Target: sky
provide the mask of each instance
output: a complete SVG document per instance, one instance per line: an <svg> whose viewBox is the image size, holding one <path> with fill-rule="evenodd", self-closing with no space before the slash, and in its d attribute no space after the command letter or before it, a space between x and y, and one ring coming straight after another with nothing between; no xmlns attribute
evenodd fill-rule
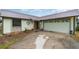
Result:
<svg viewBox="0 0 79 59"><path fill-rule="evenodd" d="M57 13L65 11L67 11L67 9L9 9L12 11L18 12L31 15L38 16L39 16L39 17L48 15Z"/></svg>

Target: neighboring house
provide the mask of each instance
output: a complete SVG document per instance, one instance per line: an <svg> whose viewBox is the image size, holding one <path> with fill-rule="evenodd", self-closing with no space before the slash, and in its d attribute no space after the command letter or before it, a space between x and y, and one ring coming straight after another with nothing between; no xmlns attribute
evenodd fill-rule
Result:
<svg viewBox="0 0 79 59"><path fill-rule="evenodd" d="M79 10L77 9L73 9L75 10L71 10L63 12L50 15L46 16L40 17L29 15L24 14L16 12L5 10L0 10L0 17L2 17L3 34L11 33L12 32L16 32L28 30L38 30L38 29L46 31L52 31L65 33L70 34L75 34L76 28L78 23L77 23L79 20L78 21L79 16L78 18L79 14Z"/></svg>

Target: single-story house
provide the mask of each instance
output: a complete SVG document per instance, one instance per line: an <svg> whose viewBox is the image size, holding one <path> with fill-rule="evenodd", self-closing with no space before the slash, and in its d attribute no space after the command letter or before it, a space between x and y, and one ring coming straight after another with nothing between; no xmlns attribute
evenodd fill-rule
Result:
<svg viewBox="0 0 79 59"><path fill-rule="evenodd" d="M2 20L2 30L3 34L11 33L12 32L16 32L28 30L39 30L37 29L41 30L46 31L51 31L60 32L68 34L75 34L76 29L79 23L79 16L78 18L79 14L79 10L77 9L66 11L54 14L40 17L29 15L16 12L8 10L5 10L1 9L0 12L0 18L1 16L0 20L1 18L0 22L0 24Z"/></svg>

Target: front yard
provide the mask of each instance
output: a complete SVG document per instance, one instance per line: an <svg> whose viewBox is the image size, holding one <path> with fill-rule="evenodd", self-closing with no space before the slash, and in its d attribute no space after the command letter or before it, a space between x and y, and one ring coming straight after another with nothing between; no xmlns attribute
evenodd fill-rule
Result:
<svg viewBox="0 0 79 59"><path fill-rule="evenodd" d="M79 42L79 31L76 31L75 35L73 36L75 40Z"/></svg>
<svg viewBox="0 0 79 59"><path fill-rule="evenodd" d="M63 34L63 33L49 32L37 31L39 32L33 32L29 34L26 36L25 36L24 40L21 41L16 43L11 46L10 45L10 49L79 49L79 43L78 42L73 39L75 38L73 38L69 35Z"/></svg>
<svg viewBox="0 0 79 59"><path fill-rule="evenodd" d="M65 49L69 49L73 48L74 49L79 48L79 44L78 41L74 40L75 39L70 36L62 33L50 32L36 31L38 32L32 31L24 31L26 32L13 33L6 35L0 36L0 49L8 49L6 48L13 49L36 49L42 47L40 48L47 49L63 49L61 48ZM37 47L38 44L39 47Z"/></svg>
<svg viewBox="0 0 79 59"><path fill-rule="evenodd" d="M10 46L18 41L20 41L27 35L32 31L28 31L26 32L13 33L6 35L0 36L0 49L5 49L10 47L8 46Z"/></svg>

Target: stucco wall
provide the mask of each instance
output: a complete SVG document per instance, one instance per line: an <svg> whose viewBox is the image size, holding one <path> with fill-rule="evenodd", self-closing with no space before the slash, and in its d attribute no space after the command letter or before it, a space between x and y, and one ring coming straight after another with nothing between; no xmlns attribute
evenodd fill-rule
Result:
<svg viewBox="0 0 79 59"><path fill-rule="evenodd" d="M22 31L27 30L32 30L34 27L34 22L29 20L21 20L21 23Z"/></svg>
<svg viewBox="0 0 79 59"><path fill-rule="evenodd" d="M43 21L40 21L40 29L43 29Z"/></svg>
<svg viewBox="0 0 79 59"><path fill-rule="evenodd" d="M12 32L18 32L22 31L21 28L21 26L14 26L16 27L12 27Z"/></svg>
<svg viewBox="0 0 79 59"><path fill-rule="evenodd" d="M12 19L7 18L3 18L3 34L6 34L11 32L12 28Z"/></svg>
<svg viewBox="0 0 79 59"><path fill-rule="evenodd" d="M78 21L77 20L79 19L79 15L78 17L75 17L75 29L77 27L77 23Z"/></svg>
<svg viewBox="0 0 79 59"><path fill-rule="evenodd" d="M71 29L73 32L74 28L73 30L74 23L73 25L74 17L71 17Z"/></svg>

